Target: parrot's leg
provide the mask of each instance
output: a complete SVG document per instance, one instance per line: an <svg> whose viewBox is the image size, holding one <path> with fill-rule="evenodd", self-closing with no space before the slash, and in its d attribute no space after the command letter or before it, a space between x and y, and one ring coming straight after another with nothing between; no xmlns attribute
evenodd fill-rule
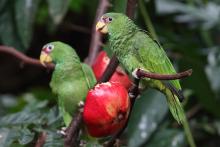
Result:
<svg viewBox="0 0 220 147"><path fill-rule="evenodd" d="M136 78L134 78L134 83L129 90L129 94L128 92L130 98L133 99L137 97L137 95L141 94L140 93L139 88L140 79Z"/></svg>
<svg viewBox="0 0 220 147"><path fill-rule="evenodd" d="M82 101L81 100L78 104L79 109L82 109L84 106L84 102Z"/></svg>
<svg viewBox="0 0 220 147"><path fill-rule="evenodd" d="M59 130L56 132L64 137L66 136L66 130L67 128L66 127L62 127L61 130Z"/></svg>
<svg viewBox="0 0 220 147"><path fill-rule="evenodd" d="M137 79L139 79L143 77L141 77L136 73L140 70L143 70L147 72L151 72L145 69L140 68L136 68L132 73L132 76ZM150 78L146 78L146 77L143 79L148 80L150 80Z"/></svg>

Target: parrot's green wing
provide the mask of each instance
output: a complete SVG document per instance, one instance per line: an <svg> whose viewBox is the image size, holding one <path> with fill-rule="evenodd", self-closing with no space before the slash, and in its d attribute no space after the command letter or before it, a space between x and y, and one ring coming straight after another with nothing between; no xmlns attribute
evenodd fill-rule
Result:
<svg viewBox="0 0 220 147"><path fill-rule="evenodd" d="M146 33L141 32L136 35L138 37L135 41L135 50L138 60L143 64L145 69L149 70L151 72L165 74L172 74L177 72L175 70L162 47L156 42L150 38ZM160 87L164 87L165 86L167 88L161 88L166 95L168 104L171 112L175 119L181 124L185 117L185 114L181 104L177 96L172 90L172 86L181 91L181 87L178 80L174 80L170 81L170 87L169 85L165 85L161 82L155 79L154 84L156 85L160 85Z"/></svg>
<svg viewBox="0 0 220 147"><path fill-rule="evenodd" d="M86 64L82 63L81 66L82 64L82 69L87 82L88 86L89 89L93 88L94 84L95 86L96 80L96 79L92 70L91 67Z"/></svg>
<svg viewBox="0 0 220 147"><path fill-rule="evenodd" d="M147 34L143 32L139 32L136 36L139 38L135 39L135 47L137 48L136 50L139 57L138 59L139 59L142 64L144 64L145 68L150 71L154 73L167 74L172 74L176 73L176 72L173 66L162 47L154 40L150 38ZM181 88L180 83L179 85L179 80L171 80L170 82L176 89L180 90Z"/></svg>

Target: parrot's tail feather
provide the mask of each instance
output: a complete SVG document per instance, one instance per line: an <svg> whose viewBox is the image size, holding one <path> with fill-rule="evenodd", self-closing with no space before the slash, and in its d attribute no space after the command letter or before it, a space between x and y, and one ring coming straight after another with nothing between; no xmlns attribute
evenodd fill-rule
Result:
<svg viewBox="0 0 220 147"><path fill-rule="evenodd" d="M173 86L169 83L165 83L166 87L170 89L172 93L174 93L178 98L181 103L184 99L185 99L183 93L183 91L181 90L182 89L178 90Z"/></svg>
<svg viewBox="0 0 220 147"><path fill-rule="evenodd" d="M185 119L185 114L181 104L179 100L178 96L170 87L166 87L164 91L165 95L166 93L167 101L169 106L170 112L171 112L173 116L179 124L182 124Z"/></svg>

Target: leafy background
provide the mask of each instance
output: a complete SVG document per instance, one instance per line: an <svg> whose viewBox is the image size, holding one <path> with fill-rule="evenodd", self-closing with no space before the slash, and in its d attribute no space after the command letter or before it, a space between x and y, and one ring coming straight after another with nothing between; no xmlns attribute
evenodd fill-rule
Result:
<svg viewBox="0 0 220 147"><path fill-rule="evenodd" d="M220 4L219 0L181 0L177 1L173 0L139 0L139 5L135 14L135 21L142 29L151 31L152 36L157 36L178 71L182 71L189 68L193 68L193 75L190 77L181 81L184 88L184 93L187 98L184 104L185 109L190 119L190 123L197 146L206 147L217 147L220 143L220 123L219 119L220 115L220 46ZM91 36L91 29L98 4L98 0L93 0L89 2L86 0L15 0L0 0L0 43L6 45L14 47L18 50L34 58L38 58L40 53L41 48L45 43L56 40L60 40L73 46L83 61L88 54L89 45ZM52 73L29 65L22 66L20 62L12 56L4 54L0 54L0 142L0 146L4 147L11 146L33 146L35 143L39 134L43 131L47 132L48 136L44 146L62 146L62 138L55 132L60 129L63 123L56 106L56 97L52 94L48 85ZM146 146L159 147L176 147L187 146L187 142L184 135L183 129L174 122L168 110L164 96L154 90L146 91L137 101L127 129L123 135L123 141L132 147L142 147ZM126 0L111 0L112 6L109 11L125 12Z"/></svg>

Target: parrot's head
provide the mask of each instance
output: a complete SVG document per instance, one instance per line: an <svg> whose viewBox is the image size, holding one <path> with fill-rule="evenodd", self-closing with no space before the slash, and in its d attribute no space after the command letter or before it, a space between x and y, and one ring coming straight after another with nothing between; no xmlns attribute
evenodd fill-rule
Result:
<svg viewBox="0 0 220 147"><path fill-rule="evenodd" d="M96 31L98 31L104 34L108 34L107 33L111 35L124 32L128 32L128 31L132 30L135 25L133 23L127 16L121 13L106 13L100 18L96 25Z"/></svg>
<svg viewBox="0 0 220 147"><path fill-rule="evenodd" d="M78 59L79 58L74 49L70 46L64 43L57 41L49 43L48 43L45 45L43 47L41 51L40 57L40 61L42 65L46 66L46 64L54 62L53 63L63 62L63 61L68 59L69 58L73 58L73 57Z"/></svg>

